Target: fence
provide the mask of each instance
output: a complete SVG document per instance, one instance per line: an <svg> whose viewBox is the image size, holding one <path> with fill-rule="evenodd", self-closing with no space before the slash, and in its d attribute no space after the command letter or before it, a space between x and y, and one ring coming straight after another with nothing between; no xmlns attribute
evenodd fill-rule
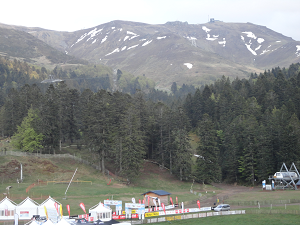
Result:
<svg viewBox="0 0 300 225"><path fill-rule="evenodd" d="M66 154L47 154L33 153L17 151L6 151L2 150L4 151L0 151L0 156L3 155L22 156L33 156L38 157L51 159L56 158L64 159L67 158L75 160L80 163L90 166L95 169L101 171L101 167L98 165L94 164L94 163L87 160L85 160L80 157L74 156L76 155ZM125 179L114 174L108 170L106 168L105 173L107 176L111 176L112 178L121 182L127 182L127 179Z"/></svg>
<svg viewBox="0 0 300 225"><path fill-rule="evenodd" d="M224 203L232 205L245 206L265 205L278 204L287 204L300 203L300 199L288 199L284 200L274 200L256 201L227 201L229 200L224 201Z"/></svg>
<svg viewBox="0 0 300 225"><path fill-rule="evenodd" d="M298 210L287 210L283 209L275 210L267 210L263 209L265 210L246 210L247 214L291 214L300 215L300 211Z"/></svg>
<svg viewBox="0 0 300 225"><path fill-rule="evenodd" d="M178 215L155 218L147 219L143 222L146 223L152 223L161 222L178 220L187 219L198 218L202 218L211 216L228 215L245 214L245 210L238 210L234 211L230 211L214 212L199 213L182 215Z"/></svg>
<svg viewBox="0 0 300 225"><path fill-rule="evenodd" d="M21 156L35 156L37 157L53 159L54 158L68 158L73 159L79 162L93 167L94 169L101 170L101 168L93 163L83 159L74 155L68 154L48 154L32 153L17 151L2 151L1 150L0 155L4 155Z"/></svg>

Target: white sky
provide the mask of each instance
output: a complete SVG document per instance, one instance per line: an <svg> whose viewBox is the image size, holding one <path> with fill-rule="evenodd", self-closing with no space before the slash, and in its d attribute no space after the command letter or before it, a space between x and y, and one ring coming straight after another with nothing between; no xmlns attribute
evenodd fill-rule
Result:
<svg viewBox="0 0 300 225"><path fill-rule="evenodd" d="M39 27L47 29L62 31L73 31L92 27L115 20L123 20L153 24L163 24L169 21L186 21L190 24L200 24L208 22L208 17L227 22L249 22L267 27L286 36L291 37L295 40L300 41L300 0L85 0L81 1L67 0L2 0L0 4L1 8L0 19L0 23L15 25L20 25L30 27Z"/></svg>

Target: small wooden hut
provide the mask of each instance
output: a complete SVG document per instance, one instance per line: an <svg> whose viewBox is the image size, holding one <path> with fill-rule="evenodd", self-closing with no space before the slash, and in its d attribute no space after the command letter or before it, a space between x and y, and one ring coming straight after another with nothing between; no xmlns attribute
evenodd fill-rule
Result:
<svg viewBox="0 0 300 225"><path fill-rule="evenodd" d="M141 194L144 196L145 204L145 206L155 206L154 202L152 201L156 201L158 207L159 206L160 206L159 202L162 203L167 206L168 204L169 206L169 195L171 195L172 194L163 190L152 190L154 191L149 191L145 193ZM150 200L148 203L148 195Z"/></svg>

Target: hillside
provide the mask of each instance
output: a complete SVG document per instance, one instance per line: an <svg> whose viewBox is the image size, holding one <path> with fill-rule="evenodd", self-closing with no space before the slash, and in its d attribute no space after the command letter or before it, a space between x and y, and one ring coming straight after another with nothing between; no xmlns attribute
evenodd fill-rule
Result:
<svg viewBox="0 0 300 225"><path fill-rule="evenodd" d="M113 21L92 28L71 32L60 32L34 28L15 27L15 29L22 29L55 48L68 54L88 61L95 64L104 64L123 71L127 71L137 76L145 76L156 81L157 87L170 87L173 82L198 85L209 83L223 75L233 78L237 77L242 78L248 77L250 73L259 73L274 67L286 67L293 63L299 62L300 50L300 43L292 39L265 27L249 23L226 23L219 21L211 22L204 24L190 24L177 21L164 24L149 24L126 21Z"/></svg>
<svg viewBox="0 0 300 225"><path fill-rule="evenodd" d="M31 35L30 32L26 32L16 29L7 28L7 26L2 26L0 23L0 55L14 58L25 61L30 63L42 65L61 64L86 64L85 60L75 58L74 56L70 56L50 46L44 42Z"/></svg>

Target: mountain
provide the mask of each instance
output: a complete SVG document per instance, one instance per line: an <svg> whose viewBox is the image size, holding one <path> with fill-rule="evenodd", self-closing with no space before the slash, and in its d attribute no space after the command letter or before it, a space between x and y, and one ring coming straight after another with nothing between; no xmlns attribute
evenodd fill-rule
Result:
<svg viewBox="0 0 300 225"><path fill-rule="evenodd" d="M173 82L199 85L210 82L223 75L235 78L235 77L244 78L255 72L259 73L277 66L284 67L300 61L300 43L290 38L271 30L266 27L248 23L227 23L212 20L211 22L203 24L190 24L178 21L155 25L126 21L114 21L91 28L72 32L62 32L46 30L38 28L21 28L25 31L53 47L77 58L83 59L95 64L101 63L116 69L127 71L137 76L143 75L154 80L159 88L169 87Z"/></svg>
<svg viewBox="0 0 300 225"><path fill-rule="evenodd" d="M86 64L86 60L79 59L73 56L67 55L61 51L49 45L32 35L29 28L24 28L15 26L11 26L0 24L0 55L5 56L11 57L23 60L27 62L40 64L43 65L67 63L74 64ZM37 28L32 28L39 31L43 29ZM36 32L35 30L31 32Z"/></svg>

